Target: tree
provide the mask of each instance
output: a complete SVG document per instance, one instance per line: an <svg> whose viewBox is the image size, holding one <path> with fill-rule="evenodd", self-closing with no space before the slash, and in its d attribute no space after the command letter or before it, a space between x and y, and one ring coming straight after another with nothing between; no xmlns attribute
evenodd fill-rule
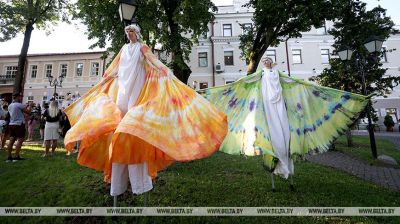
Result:
<svg viewBox="0 0 400 224"><path fill-rule="evenodd" d="M382 96L390 93L392 89L400 83L400 76L385 76L386 69L381 68L382 64L379 59L384 52L375 54L371 54L365 49L364 44L365 40L371 35L375 35L385 40L389 37L391 33L396 31L393 28L394 24L390 18L386 16L386 10L380 7L377 7L369 11L366 10L366 4L357 0L345 0L338 3L337 7L338 9L337 20L335 20L333 28L328 32L335 38L334 48L339 51L341 47L346 46L356 51L359 57L354 57L349 61L344 63L338 58L332 58L330 61L330 68L325 69L319 76L312 78L322 85L357 93L363 94L362 84L362 80L359 73L360 69L359 65L361 64L365 73L366 88L369 94L373 93ZM351 135L348 131L348 144L351 145Z"/></svg>
<svg viewBox="0 0 400 224"><path fill-rule="evenodd" d="M0 1L0 41L6 41L12 39L19 33L24 33L24 39L18 61L18 67L14 87L14 93L23 92L23 86L26 60L30 42L31 34L35 27L39 29L45 29L59 20L67 21L68 17L65 9L69 7L68 0L12 0L10 1Z"/></svg>
<svg viewBox="0 0 400 224"><path fill-rule="evenodd" d="M182 82L186 83L190 75L191 71L186 62L189 58L193 43L198 42L198 37L208 31L208 24L214 17L212 11L216 11L216 8L210 0L199 1L195 0L138 0L137 18L139 25L142 29L142 33L146 42L154 47L156 42L161 43L165 51L171 55L172 60L169 66L173 69L174 73ZM117 52L123 43L123 28L118 15L118 1L104 1L78 0L77 5L78 12L74 16L81 19L88 27L88 31L89 39L98 38L98 40L93 46L105 47L107 41L111 41L111 46L108 50Z"/></svg>
<svg viewBox="0 0 400 224"><path fill-rule="evenodd" d="M277 46L283 39L301 37L301 32L309 31L312 27L320 27L324 23L324 19L329 17L328 16L327 12L334 9L330 7L331 2L324 0L288 0L284 1L268 0L251 0L244 6L254 8L253 21L253 27L243 27L247 32L240 36L240 48L242 51L242 55L248 63L248 74L253 73L257 69L258 63L269 46ZM330 10L325 9L330 8Z"/></svg>

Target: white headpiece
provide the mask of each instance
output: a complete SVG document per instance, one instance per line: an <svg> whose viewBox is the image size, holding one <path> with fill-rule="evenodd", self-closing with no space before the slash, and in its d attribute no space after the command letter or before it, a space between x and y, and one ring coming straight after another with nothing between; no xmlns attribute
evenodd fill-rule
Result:
<svg viewBox="0 0 400 224"><path fill-rule="evenodd" d="M263 56L261 60L263 63L267 61L269 61L273 62L272 58L271 58L267 56Z"/></svg>
<svg viewBox="0 0 400 224"><path fill-rule="evenodd" d="M129 30L133 30L136 34L138 41L141 42L142 40L142 35L141 35L139 26L135 25L136 24L132 24L125 27L125 32L127 35L128 31Z"/></svg>

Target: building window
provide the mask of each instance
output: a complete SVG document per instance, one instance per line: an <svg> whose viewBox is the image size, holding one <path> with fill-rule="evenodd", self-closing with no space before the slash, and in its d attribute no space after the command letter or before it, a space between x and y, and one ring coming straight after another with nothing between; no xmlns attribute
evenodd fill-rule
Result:
<svg viewBox="0 0 400 224"><path fill-rule="evenodd" d="M229 84L235 82L234 80L225 80L225 84Z"/></svg>
<svg viewBox="0 0 400 224"><path fill-rule="evenodd" d="M202 89L208 88L208 82L200 82L200 84L199 88Z"/></svg>
<svg viewBox="0 0 400 224"><path fill-rule="evenodd" d="M198 52L199 67L208 67L208 65L207 52L200 52L199 54Z"/></svg>
<svg viewBox="0 0 400 224"><path fill-rule="evenodd" d="M45 75L46 78L52 76L52 65L51 64L47 64L46 66L45 64L45 74L46 76Z"/></svg>
<svg viewBox="0 0 400 224"><path fill-rule="evenodd" d="M64 77L68 76L67 75L68 64L67 66L67 64L61 64L61 68L60 75Z"/></svg>
<svg viewBox="0 0 400 224"><path fill-rule="evenodd" d="M7 79L11 79L15 78L15 77L17 73L18 66L6 66L6 77Z"/></svg>
<svg viewBox="0 0 400 224"><path fill-rule="evenodd" d="M36 78L37 76L37 65L31 65L30 68L30 74L31 78Z"/></svg>
<svg viewBox="0 0 400 224"><path fill-rule="evenodd" d="M77 63L76 66L76 76L81 77L83 73L83 63Z"/></svg>
<svg viewBox="0 0 400 224"><path fill-rule="evenodd" d="M224 61L225 65L234 65L233 56L233 51L224 51Z"/></svg>
<svg viewBox="0 0 400 224"><path fill-rule="evenodd" d="M276 50L267 50L266 52L266 56L272 59L275 64L276 60Z"/></svg>
<svg viewBox="0 0 400 224"><path fill-rule="evenodd" d="M330 54L329 49L321 49L321 54L322 64L329 64L330 56Z"/></svg>
<svg viewBox="0 0 400 224"><path fill-rule="evenodd" d="M250 23L246 23L242 24L242 33L245 34L249 33L252 29L252 24Z"/></svg>
<svg viewBox="0 0 400 224"><path fill-rule="evenodd" d="M293 48L292 53L293 64L302 64L302 60L301 49L294 49Z"/></svg>
<svg viewBox="0 0 400 224"><path fill-rule="evenodd" d="M232 24L223 24L223 36L232 36Z"/></svg>
<svg viewBox="0 0 400 224"><path fill-rule="evenodd" d="M386 47L382 47L381 62L388 62L387 59L386 51Z"/></svg>
<svg viewBox="0 0 400 224"><path fill-rule="evenodd" d="M91 71L91 75L94 76L98 76L99 74L99 64L98 62L94 62L93 64L92 62Z"/></svg>

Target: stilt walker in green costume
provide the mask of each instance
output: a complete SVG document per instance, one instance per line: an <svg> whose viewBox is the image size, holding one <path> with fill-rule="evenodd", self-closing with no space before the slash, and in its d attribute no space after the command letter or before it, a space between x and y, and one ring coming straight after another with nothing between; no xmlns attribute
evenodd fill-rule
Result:
<svg viewBox="0 0 400 224"><path fill-rule="evenodd" d="M235 82L222 86L201 90L201 94L228 115L228 133L219 151L234 155L245 155L249 156L262 155L264 167L273 174L281 176L286 179L294 173L293 161L307 154L314 152L318 153L327 151L332 143L338 136L346 131L364 109L368 101L368 97L317 85L289 77L274 69L271 58L263 58L264 69L243 78ZM291 180L291 189L293 185Z"/></svg>

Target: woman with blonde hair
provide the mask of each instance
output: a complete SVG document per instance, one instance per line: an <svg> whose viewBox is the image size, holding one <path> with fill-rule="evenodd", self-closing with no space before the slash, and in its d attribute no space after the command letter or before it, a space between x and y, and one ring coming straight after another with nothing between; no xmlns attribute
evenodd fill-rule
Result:
<svg viewBox="0 0 400 224"><path fill-rule="evenodd" d="M59 137L59 132L58 134L59 127L59 123L62 115L61 111L58 107L58 105L57 101L53 100L50 104L49 108L44 111L43 115L43 119L46 121L45 126L44 134L45 148L45 153L42 157L47 157L49 154L49 150L51 145L52 151L50 155L53 155L57 146L57 141Z"/></svg>

